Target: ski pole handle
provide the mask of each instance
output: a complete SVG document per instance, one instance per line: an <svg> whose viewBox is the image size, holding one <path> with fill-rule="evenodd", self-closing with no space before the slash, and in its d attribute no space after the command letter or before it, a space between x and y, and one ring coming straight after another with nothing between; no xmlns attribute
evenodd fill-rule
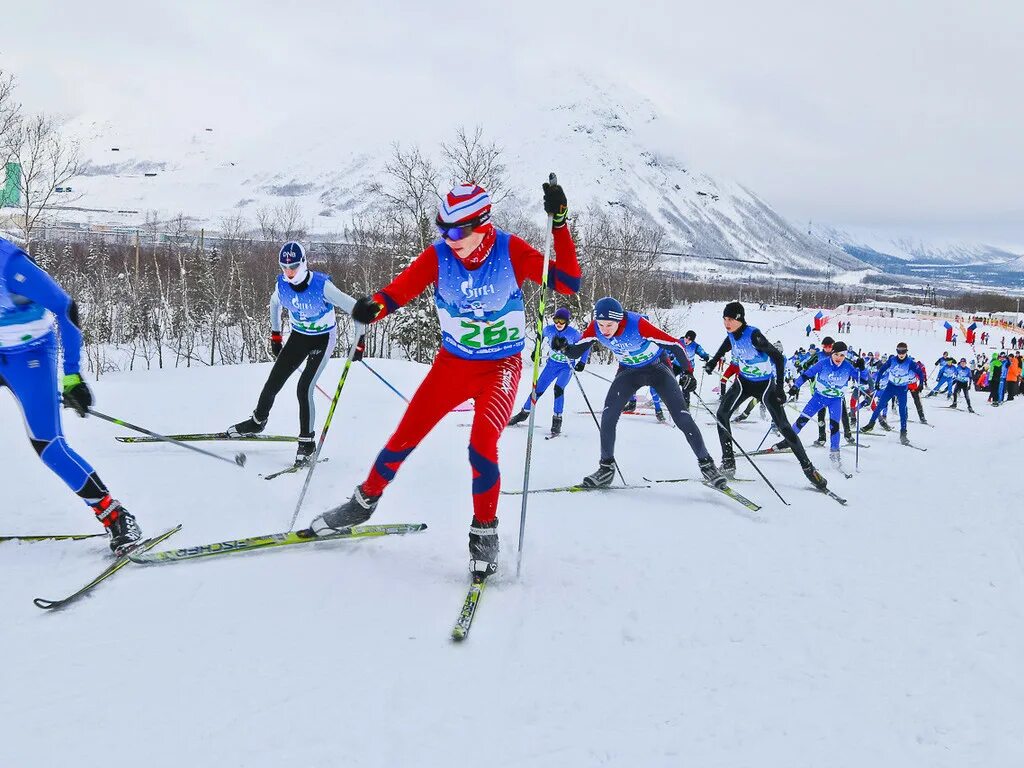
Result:
<svg viewBox="0 0 1024 768"><path fill-rule="evenodd" d="M130 429L156 439L209 457L236 465L240 468L244 467L247 459L246 454L239 452L231 459L223 456L154 432L89 408L88 413L93 416L125 428Z"/></svg>

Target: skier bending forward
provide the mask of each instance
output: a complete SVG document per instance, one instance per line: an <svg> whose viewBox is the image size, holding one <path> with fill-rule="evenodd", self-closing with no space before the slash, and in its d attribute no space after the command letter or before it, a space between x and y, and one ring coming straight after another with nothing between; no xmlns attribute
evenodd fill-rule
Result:
<svg viewBox="0 0 1024 768"><path fill-rule="evenodd" d="M686 410L682 391L693 392L696 387L688 357L676 338L655 326L635 312L625 312L619 302L611 297L605 297L596 302L593 320L583 333L580 342L574 345L559 337L552 339L552 349L563 351L570 358L579 358L597 342L611 350L620 364L607 394L601 419L601 452L598 470L584 478L583 484L589 487L608 487L615 477L614 450L617 424L624 404L643 386L650 386L659 392L676 425L684 434L698 461L698 465L706 481L722 489L727 481L718 471L692 416ZM689 367L680 374L680 385L676 383L672 370L664 360L663 348Z"/></svg>
<svg viewBox="0 0 1024 768"><path fill-rule="evenodd" d="M413 396L397 428L377 458L368 475L349 500L313 519L310 528L316 533L332 533L364 522L372 515L386 486L395 476L402 463L445 414L472 397L475 413L470 434L469 459L472 469L473 518L469 533L470 567L475 574L488 575L497 570L498 539L496 515L500 485L497 443L513 409L522 367L521 353L525 342L525 309L521 285L527 280L542 281L543 256L523 240L490 224L491 207L488 193L479 186L468 184L454 187L440 203L436 223L442 237L427 248L387 286L372 297L359 298L351 314L358 323L370 323L386 316L416 297L432 283L442 334L442 346L422 384ZM544 184L544 208L552 217L555 256L549 267L548 285L561 294L574 294L580 286L580 269L574 244L566 223L567 207L564 193L558 184Z"/></svg>
<svg viewBox="0 0 1024 768"><path fill-rule="evenodd" d="M92 509L107 531L111 550L118 556L132 548L141 537L141 531L133 516L116 500L111 497L106 486L90 465L66 443L61 422L59 388L63 391L64 403L85 418L93 402L91 391L80 375L81 336L77 306L70 296L19 247L0 237L0 387L9 387L23 411L26 427L33 447L43 462ZM55 320L60 333L64 373L62 380L57 379L57 337L54 331Z"/></svg>

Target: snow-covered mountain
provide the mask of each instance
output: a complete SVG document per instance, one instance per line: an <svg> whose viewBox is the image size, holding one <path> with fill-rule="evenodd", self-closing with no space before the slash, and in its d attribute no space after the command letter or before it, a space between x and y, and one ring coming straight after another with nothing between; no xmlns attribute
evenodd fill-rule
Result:
<svg viewBox="0 0 1024 768"><path fill-rule="evenodd" d="M576 210L629 208L666 230L665 247L720 258L766 259L765 274L866 273L871 267L785 219L751 191L736 183L715 178L689 163L680 145L679 132L652 102L630 88L578 77L572 85L541 101L511 89L479 112L485 139L502 145L511 187L525 200L552 169L557 172ZM83 176L72 183L87 219L135 223L151 211L163 219L182 212L215 229L222 218L240 213L253 220L256 208L295 201L313 232L334 232L378 202L366 191L387 178L384 169L394 139L384 127L368 133L356 114L345 119L322 114L304 119L300 129L286 123L207 125L200 118L180 118L160 126L139 118L115 122L108 117L81 116L71 126L81 138L88 162ZM421 129L402 126L403 144L414 142L436 158L441 141L450 140L458 123L425 120ZM721 273L731 271L722 261L712 263ZM699 262L689 259L683 265L692 273ZM749 264L731 270L748 275Z"/></svg>
<svg viewBox="0 0 1024 768"><path fill-rule="evenodd" d="M830 245L838 245L851 255L876 267L885 273L931 280L953 281L966 285L1024 285L1024 255L993 245L956 239L924 238L899 232L837 227L813 223L809 230Z"/></svg>

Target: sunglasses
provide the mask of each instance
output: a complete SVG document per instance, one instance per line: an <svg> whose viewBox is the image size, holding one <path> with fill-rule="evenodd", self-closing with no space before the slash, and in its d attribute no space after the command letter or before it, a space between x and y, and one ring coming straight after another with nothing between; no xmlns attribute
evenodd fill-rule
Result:
<svg viewBox="0 0 1024 768"><path fill-rule="evenodd" d="M443 238L454 242L466 238L489 219L489 215L484 215L458 225L452 225L439 221L435 220L436 227Z"/></svg>

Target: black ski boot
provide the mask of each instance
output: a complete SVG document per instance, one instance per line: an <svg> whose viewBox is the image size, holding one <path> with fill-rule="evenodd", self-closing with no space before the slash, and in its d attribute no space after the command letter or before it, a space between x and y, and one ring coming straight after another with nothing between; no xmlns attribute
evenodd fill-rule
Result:
<svg viewBox="0 0 1024 768"><path fill-rule="evenodd" d="M824 437L819 437L818 439L813 442L813 445L817 447L822 447L824 446L826 441Z"/></svg>
<svg viewBox="0 0 1024 768"><path fill-rule="evenodd" d="M260 421L254 414L246 420L233 425L227 429L227 435L231 437L240 437L258 434L263 432L266 424L266 420Z"/></svg>
<svg viewBox="0 0 1024 768"><path fill-rule="evenodd" d="M928 422L927 420L924 416L920 416L919 419L921 424L926 424L927 426Z"/></svg>
<svg viewBox="0 0 1024 768"><path fill-rule="evenodd" d="M121 556L131 551L142 538L142 532L134 517L116 500L108 495L93 507L96 516L104 526L108 535L110 549L115 556Z"/></svg>
<svg viewBox="0 0 1024 768"><path fill-rule="evenodd" d="M561 434L562 420L562 415L555 414L552 418L551 431L551 435L556 435Z"/></svg>
<svg viewBox="0 0 1024 768"><path fill-rule="evenodd" d="M298 439L297 450L295 461L295 465L308 465L316 449L315 437L314 433L309 435L300 435Z"/></svg>
<svg viewBox="0 0 1024 768"><path fill-rule="evenodd" d="M496 519L488 523L479 523L474 516L471 525L469 535L470 569L475 578L483 579L497 571L497 558L499 550L499 543L497 530L498 520Z"/></svg>
<svg viewBox="0 0 1024 768"><path fill-rule="evenodd" d="M790 447L786 440L782 440L771 446L771 449L775 451L779 451L787 449Z"/></svg>
<svg viewBox="0 0 1024 768"><path fill-rule="evenodd" d="M957 404L958 403L954 402L947 406L947 408L952 409L957 409Z"/></svg>
<svg viewBox="0 0 1024 768"><path fill-rule="evenodd" d="M372 515L381 496L367 496L358 485L351 498L340 506L331 509L314 519L310 524L309 529L316 535L327 535L344 531L354 526L366 522Z"/></svg>
<svg viewBox="0 0 1024 768"><path fill-rule="evenodd" d="M872 432L874 428L875 423L870 421L866 425L861 428L861 432L867 434Z"/></svg>
<svg viewBox="0 0 1024 768"><path fill-rule="evenodd" d="M610 486L615 477L615 465L614 460L601 460L598 469L593 473L584 477L582 485L589 488L602 488Z"/></svg>
<svg viewBox="0 0 1024 768"><path fill-rule="evenodd" d="M720 463L720 471L729 479L735 479L736 467L735 456L723 456L723 457Z"/></svg>
<svg viewBox="0 0 1024 768"><path fill-rule="evenodd" d="M968 405L968 407L967 409L969 413L975 413L975 412L972 406Z"/></svg>
<svg viewBox="0 0 1024 768"><path fill-rule="evenodd" d="M655 416L658 422L665 422L666 418L663 409L659 408L655 410Z"/></svg>
<svg viewBox="0 0 1024 768"><path fill-rule="evenodd" d="M847 444L854 445L856 444L856 440L851 432L844 435L844 438Z"/></svg>
<svg viewBox="0 0 1024 768"><path fill-rule="evenodd" d="M900 432L900 442L904 445L910 445L910 443L906 429Z"/></svg>
<svg viewBox="0 0 1024 768"><path fill-rule="evenodd" d="M727 479L716 467L712 458L709 456L699 460L698 464L705 482L719 489L725 488L727 484Z"/></svg>
<svg viewBox="0 0 1024 768"><path fill-rule="evenodd" d="M802 466L802 470L809 481L817 488L824 491L827 487L827 480L816 470L812 464L807 464L806 466Z"/></svg>
<svg viewBox="0 0 1024 768"><path fill-rule="evenodd" d="M733 423L738 423L744 421L748 416L747 412L743 412L733 418Z"/></svg>
<svg viewBox="0 0 1024 768"><path fill-rule="evenodd" d="M889 425L884 417L878 420L878 422L885 431L890 432L894 429Z"/></svg>
<svg viewBox="0 0 1024 768"><path fill-rule="evenodd" d="M528 410L523 409L509 420L508 426L512 426L523 422L529 419L530 413Z"/></svg>
<svg viewBox="0 0 1024 768"><path fill-rule="evenodd" d="M631 413L636 411L637 405L637 400L634 398L626 402L623 407L622 412L625 413Z"/></svg>

